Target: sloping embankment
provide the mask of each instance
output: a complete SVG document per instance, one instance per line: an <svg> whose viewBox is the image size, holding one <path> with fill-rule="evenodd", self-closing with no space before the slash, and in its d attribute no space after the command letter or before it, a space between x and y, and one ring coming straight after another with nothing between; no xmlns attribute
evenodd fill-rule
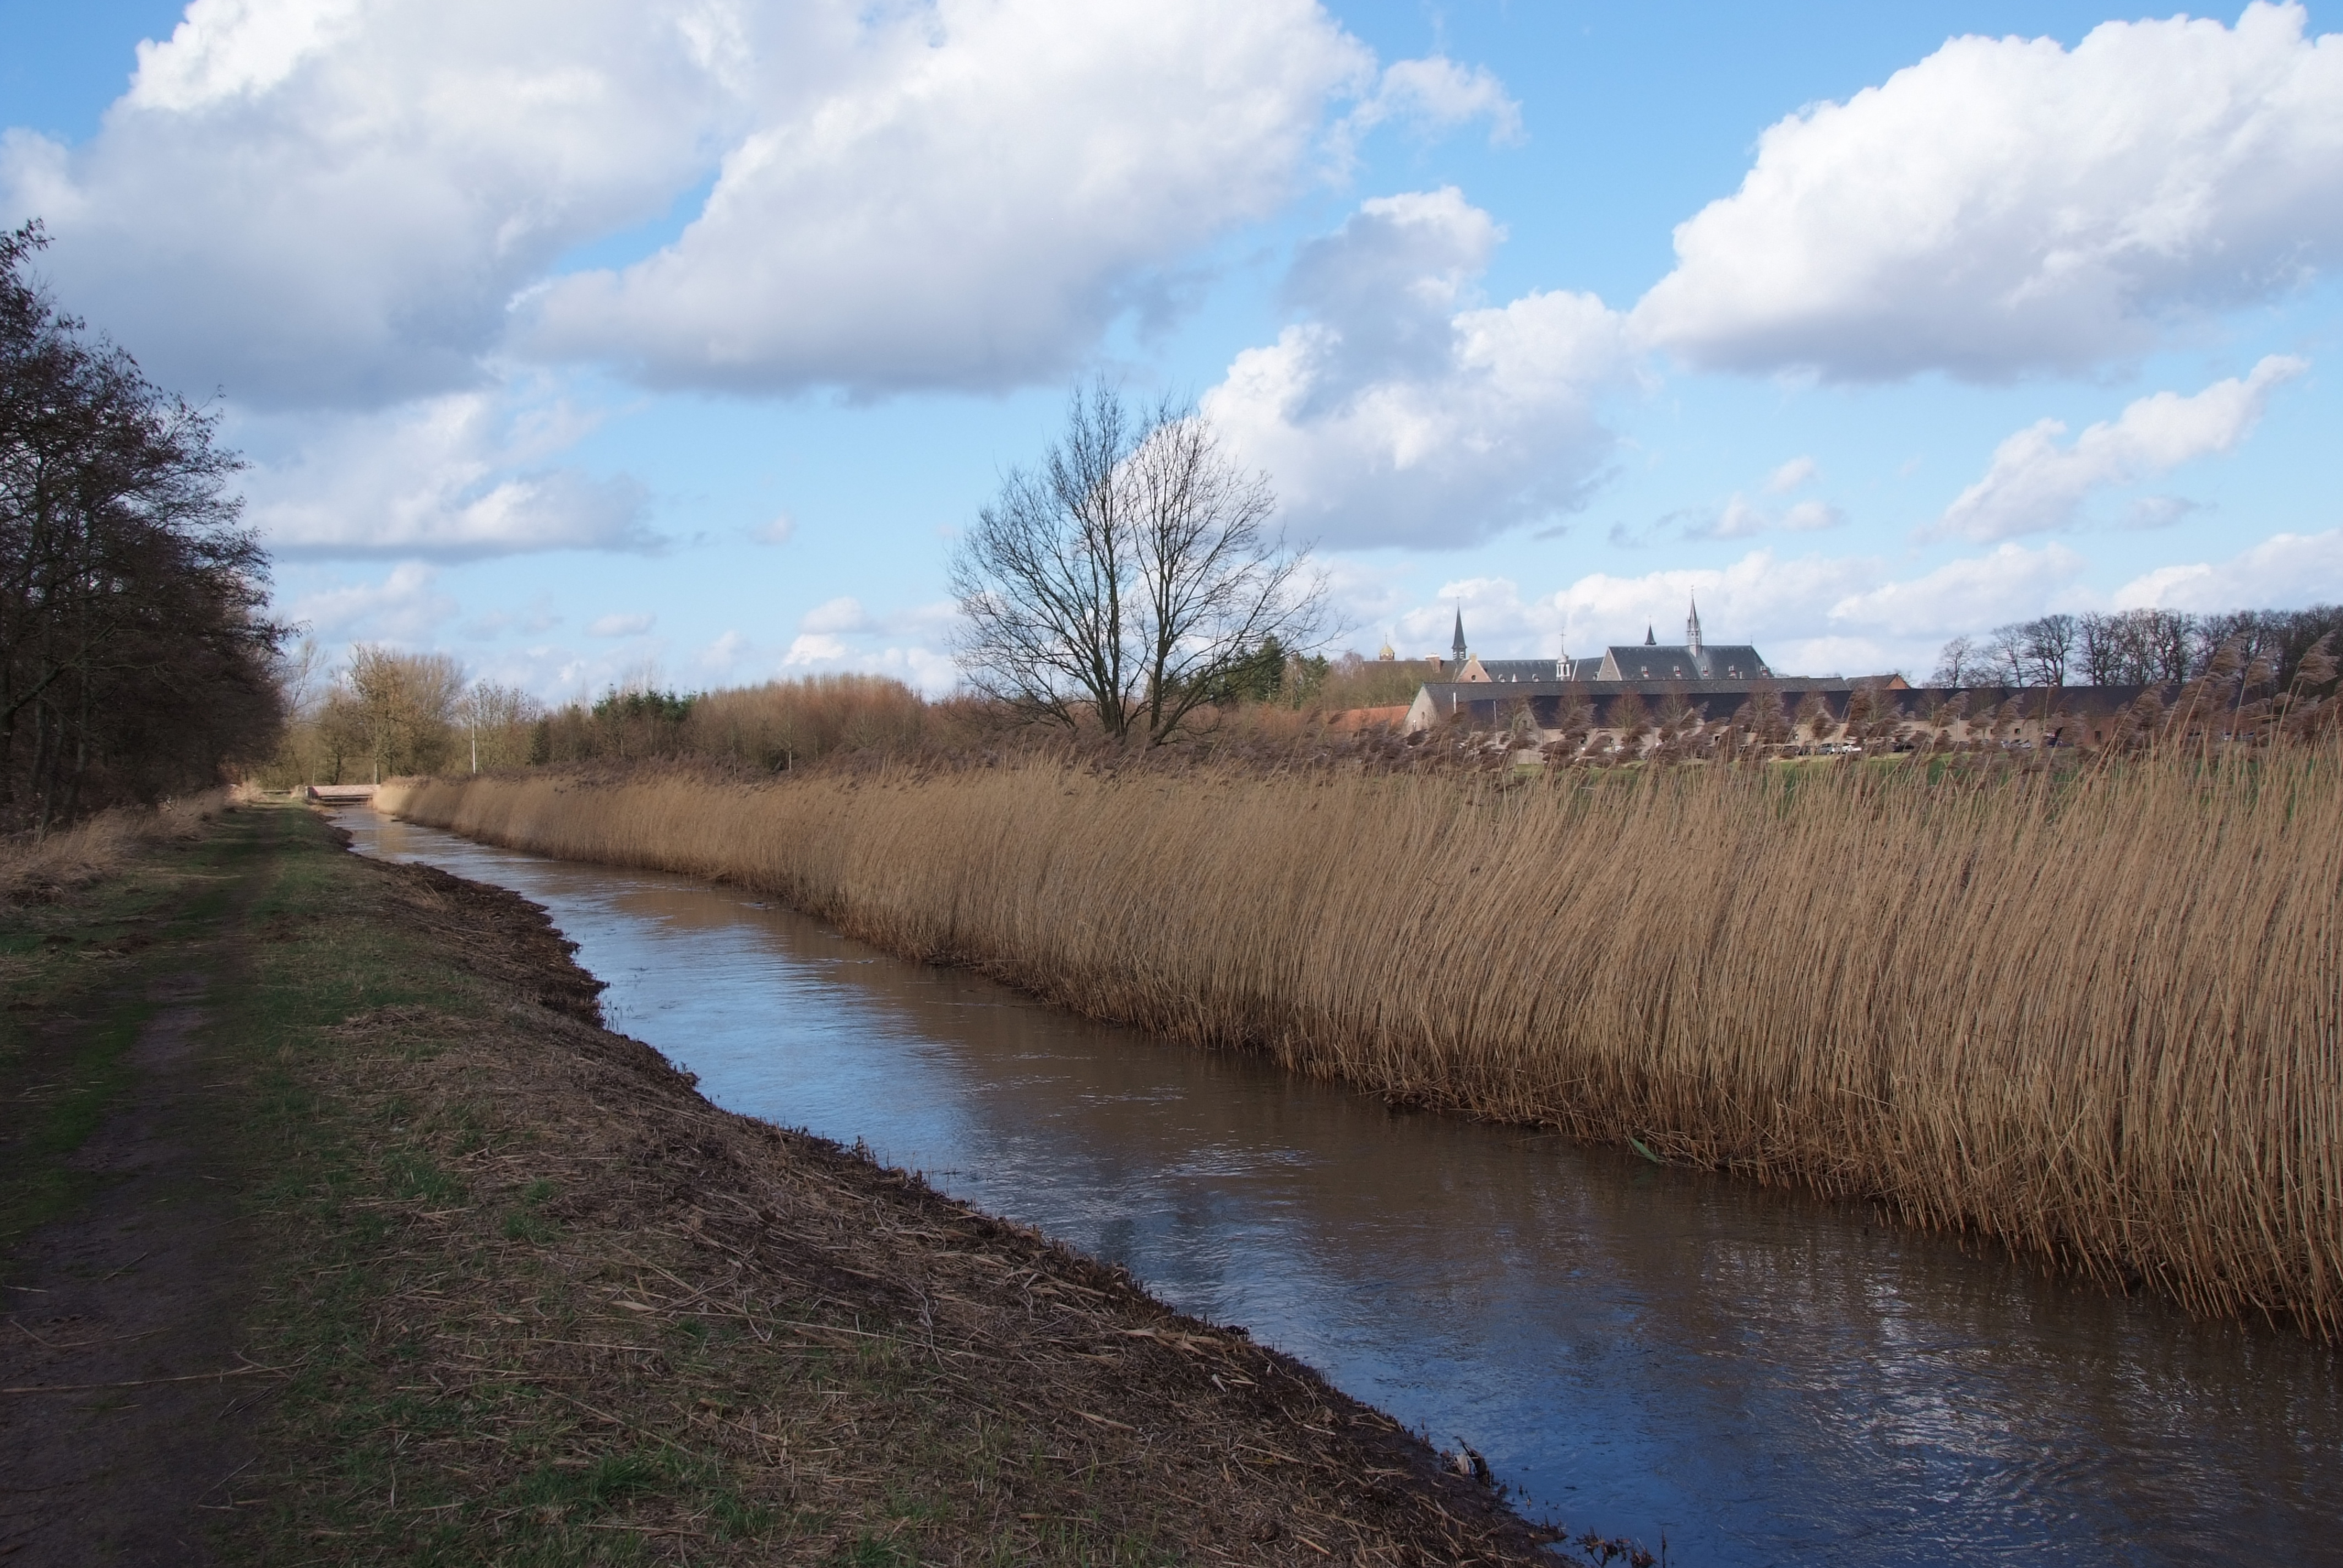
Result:
<svg viewBox="0 0 2343 1568"><path fill-rule="evenodd" d="M1918 769L1825 769L1785 778L1717 768L1513 789L1456 779L1105 776L1049 763L895 779L817 777L751 786L656 771L608 779L537 775L417 783L385 802L413 820L557 856L719 877L774 895L906 956L975 965L1063 1004L1199 1042L1264 1049L1290 1066L1399 1095L1655 1147L1663 1154L1883 1199L1916 1223L1972 1228L2110 1281L2151 1283L2202 1312L2280 1314L2330 1338L2343 1325L2343 753L2331 742L2223 770L2168 759L2077 779L2024 775L1931 782Z"/></svg>
<svg viewBox="0 0 2343 1568"><path fill-rule="evenodd" d="M649 1047L599 1028L595 992L539 909L509 892L342 853L311 814L277 806L234 812L198 843L149 846L115 882L37 908L0 909L0 1015L41 1020L0 1040L0 1277L11 1287L0 1349L0 1559L12 1564L107 1562L570 1564L957 1563L1545 1563L1650 1556L1590 1537L1572 1557L1385 1417L1243 1334L1176 1315L1113 1271L830 1144L717 1110Z"/></svg>

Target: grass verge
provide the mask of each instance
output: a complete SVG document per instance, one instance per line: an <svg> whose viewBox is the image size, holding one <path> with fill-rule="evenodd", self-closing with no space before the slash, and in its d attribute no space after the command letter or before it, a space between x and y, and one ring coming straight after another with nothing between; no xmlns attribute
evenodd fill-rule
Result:
<svg viewBox="0 0 2343 1568"><path fill-rule="evenodd" d="M307 812L240 810L221 826L207 872L193 851L151 877L234 880L236 898L179 921L234 925L212 997L206 1073L262 1248L245 1344L270 1374L254 1379L262 1456L216 1517L217 1546L232 1561L434 1563L810 1563L1552 1562L1540 1535L1393 1423L1234 1332L1178 1317L1115 1272L819 1141L716 1111L649 1049L598 1026L593 991L538 910L508 893L342 854Z"/></svg>

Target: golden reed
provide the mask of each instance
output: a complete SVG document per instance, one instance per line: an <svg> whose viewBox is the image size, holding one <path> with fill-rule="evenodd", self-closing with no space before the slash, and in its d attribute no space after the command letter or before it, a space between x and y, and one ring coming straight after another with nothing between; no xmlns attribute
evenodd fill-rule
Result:
<svg viewBox="0 0 2343 1568"><path fill-rule="evenodd" d="M899 954L977 967L1062 1004L1206 1045L1258 1048L1295 1070L1604 1141L1634 1137L1668 1157L1884 1201L1914 1222L1991 1235L2107 1282L2147 1282L2205 1313L2267 1312L2332 1339L2343 1327L2343 750L2332 739L2227 768L2168 756L2086 773L1928 780L1918 767L1571 773L1527 788L1457 777L1101 775L1043 759L984 770L723 783L676 772L602 781L537 774L420 782L385 801L410 819L545 854L721 878L774 896Z"/></svg>

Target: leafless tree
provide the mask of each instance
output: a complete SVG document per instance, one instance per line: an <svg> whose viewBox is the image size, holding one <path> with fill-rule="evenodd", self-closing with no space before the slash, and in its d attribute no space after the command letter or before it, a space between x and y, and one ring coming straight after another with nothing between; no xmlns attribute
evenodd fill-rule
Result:
<svg viewBox="0 0 2343 1568"><path fill-rule="evenodd" d="M1983 660L1981 652L1972 638L1963 634L1951 639L1943 646L1935 671L1930 676L1930 685L1941 689L1957 689L1976 683L1979 678Z"/></svg>
<svg viewBox="0 0 2343 1568"><path fill-rule="evenodd" d="M950 579L962 618L954 652L973 688L1036 718L1072 726L1086 712L1111 736L1154 746L1171 739L1202 706L1229 698L1231 679L1272 639L1289 652L1308 652L1326 632L1325 592L1304 551L1289 550L1274 525L1275 499L1266 477L1240 468L1200 413L1167 402L1133 411L1114 387L1100 382L1072 397L1064 430L1035 470L1012 470L954 555Z"/></svg>
<svg viewBox="0 0 2343 1568"><path fill-rule="evenodd" d="M466 753L464 760L472 770L517 767L528 761L534 728L545 712L543 705L523 689L483 678L472 684L455 703L454 720L460 728Z"/></svg>
<svg viewBox="0 0 2343 1568"><path fill-rule="evenodd" d="M328 699L321 720L337 757L363 760L369 782L403 773L434 771L449 762L456 749L456 710L465 685L461 665L449 655L401 652L386 647L360 645L351 648L347 663Z"/></svg>

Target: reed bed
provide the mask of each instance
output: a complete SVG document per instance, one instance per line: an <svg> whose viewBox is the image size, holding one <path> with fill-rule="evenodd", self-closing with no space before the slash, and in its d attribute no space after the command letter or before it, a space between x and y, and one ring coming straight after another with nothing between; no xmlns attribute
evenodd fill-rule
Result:
<svg viewBox="0 0 2343 1568"><path fill-rule="evenodd" d="M227 808L233 792L220 788L154 807L115 808L43 835L24 834L0 839L0 905L46 902L79 886L116 874L146 845L195 835L202 824Z"/></svg>
<svg viewBox="0 0 2343 1568"><path fill-rule="evenodd" d="M2225 763L2164 754L2083 772L1934 776L1926 765L1576 771L1526 784L1483 777L1104 773L1047 759L950 773L809 776L753 785L681 774L421 781L385 801L412 820L552 855L723 878L788 901L899 954L976 966L1055 1001L1213 1047L1243 1047L1395 1097L1644 1145L1660 1156L1881 1201L1912 1222L1986 1235L2113 1284L2162 1290L2201 1313L2263 1313L2333 1340L2343 1319L2343 747L2330 738Z"/></svg>

